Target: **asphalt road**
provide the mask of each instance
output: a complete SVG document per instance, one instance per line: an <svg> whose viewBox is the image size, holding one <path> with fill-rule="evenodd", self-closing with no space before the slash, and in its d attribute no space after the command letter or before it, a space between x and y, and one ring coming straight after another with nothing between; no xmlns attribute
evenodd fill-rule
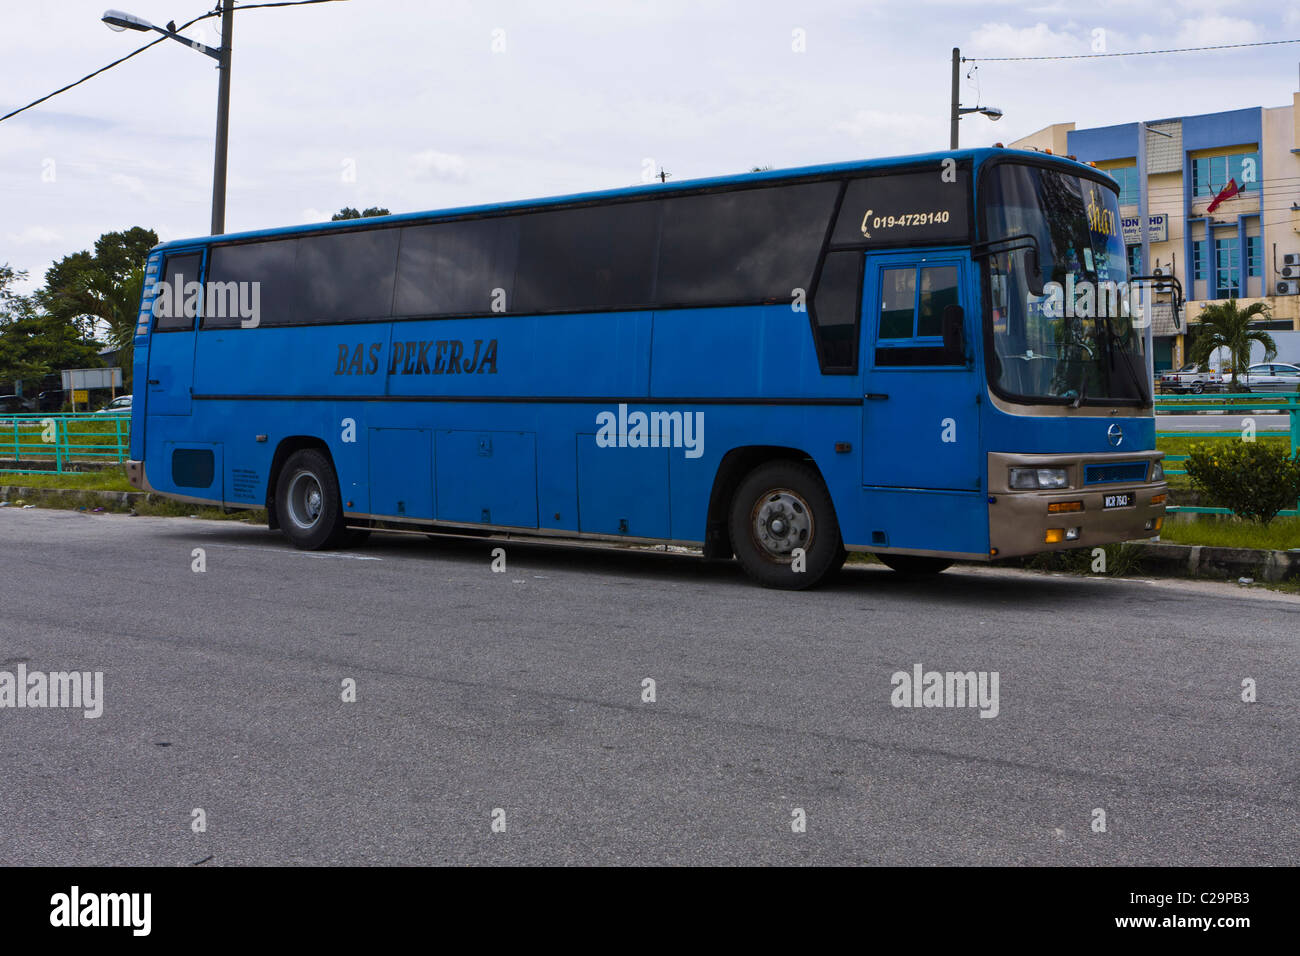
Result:
<svg viewBox="0 0 1300 956"><path fill-rule="evenodd" d="M103 671L103 716L53 709L0 709L0 864L458 863L1293 864L1300 858L1300 599L1228 585L1049 576L997 569L955 569L930 582L908 583L877 567L849 568L834 585L803 594L754 588L734 564L710 565L688 555L506 543L507 571L490 571L490 541L386 536L353 553L299 554L266 530L235 523L0 509L0 669ZM988 720L971 708L893 708L891 674L923 669L998 672L998 715ZM1242 679L1257 681L1258 702L1241 702ZM642 702L643 678L656 680L656 702ZM193 548L205 549L206 572L192 571ZM356 680L357 701L341 700L343 680ZM806 833L792 831L795 808L806 813ZM1106 832L1093 832L1094 809L1105 810ZM205 812L206 832L192 831L194 809ZM492 832L494 809L504 810L505 832Z"/></svg>

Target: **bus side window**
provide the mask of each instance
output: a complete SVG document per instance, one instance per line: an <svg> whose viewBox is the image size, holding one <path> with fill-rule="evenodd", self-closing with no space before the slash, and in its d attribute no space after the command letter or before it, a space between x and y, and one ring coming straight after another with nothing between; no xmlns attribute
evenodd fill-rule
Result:
<svg viewBox="0 0 1300 956"><path fill-rule="evenodd" d="M831 252L826 255L814 295L811 309L814 332L822 373L856 373L864 257L862 252L854 250L846 252Z"/></svg>
<svg viewBox="0 0 1300 956"><path fill-rule="evenodd" d="M945 313L951 324L955 309L960 309L960 270L956 264L884 269L881 274L881 304L874 364L879 367L961 365L965 359L953 346L954 335L951 330L945 335Z"/></svg>
<svg viewBox="0 0 1300 956"><path fill-rule="evenodd" d="M160 308L155 298L155 309L168 313L158 315L155 326L155 331L163 332L172 331L188 331L194 329L196 312L192 311L187 315L184 307L178 310L173 307L177 303L185 304L185 284L200 281L201 253L196 253L168 256L160 279L165 282L170 293L167 297L166 304Z"/></svg>

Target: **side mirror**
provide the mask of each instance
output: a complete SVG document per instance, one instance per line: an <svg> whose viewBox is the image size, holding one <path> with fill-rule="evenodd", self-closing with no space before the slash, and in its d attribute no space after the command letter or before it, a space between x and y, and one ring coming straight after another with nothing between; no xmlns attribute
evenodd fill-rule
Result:
<svg viewBox="0 0 1300 956"><path fill-rule="evenodd" d="M1037 248L1032 246L1025 250L1025 259L1026 279L1029 292L1036 298L1043 296L1044 292L1044 284L1042 278Z"/></svg>
<svg viewBox="0 0 1300 956"><path fill-rule="evenodd" d="M952 304L945 307L942 314L943 358L945 365L965 365L966 357L964 326L964 311L960 305Z"/></svg>

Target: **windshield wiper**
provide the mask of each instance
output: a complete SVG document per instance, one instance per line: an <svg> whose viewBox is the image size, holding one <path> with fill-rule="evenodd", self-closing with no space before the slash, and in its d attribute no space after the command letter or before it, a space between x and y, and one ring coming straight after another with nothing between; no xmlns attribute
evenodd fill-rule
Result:
<svg viewBox="0 0 1300 956"><path fill-rule="evenodd" d="M1113 362L1115 351L1123 358L1122 362L1134 384L1136 397L1145 401L1150 401L1150 396L1146 392L1143 382L1139 378L1133 367L1134 363L1132 359L1136 357L1135 353L1131 352L1120 337L1116 335L1111 320L1111 316L1105 314L1100 316L1105 325L1107 342L1106 349Z"/></svg>
<svg viewBox="0 0 1300 956"><path fill-rule="evenodd" d="M1081 365L1081 376L1080 385L1072 407L1078 409L1085 399L1087 390L1087 369Z"/></svg>

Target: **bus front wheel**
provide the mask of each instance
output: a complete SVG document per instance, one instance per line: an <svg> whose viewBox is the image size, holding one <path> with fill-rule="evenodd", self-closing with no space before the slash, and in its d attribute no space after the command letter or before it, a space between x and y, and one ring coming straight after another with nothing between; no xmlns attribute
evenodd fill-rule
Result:
<svg viewBox="0 0 1300 956"><path fill-rule="evenodd" d="M846 559L832 500L818 472L803 462L785 460L766 463L746 475L735 492L729 517L729 529L733 549L746 573L764 587L795 590L812 587L840 568Z"/></svg>
<svg viewBox="0 0 1300 956"><path fill-rule="evenodd" d="M333 547L343 542L347 534L335 470L328 456L318 449L301 449L290 456L279 476L276 495L277 512L281 529L292 544L302 550L317 550Z"/></svg>

